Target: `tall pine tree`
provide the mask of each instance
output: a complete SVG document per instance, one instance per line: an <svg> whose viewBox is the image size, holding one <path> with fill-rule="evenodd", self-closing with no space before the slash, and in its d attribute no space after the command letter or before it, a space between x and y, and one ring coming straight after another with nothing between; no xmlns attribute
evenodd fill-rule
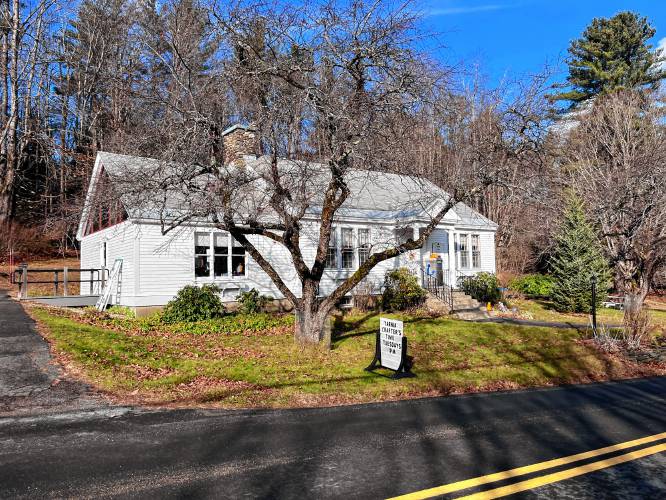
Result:
<svg viewBox="0 0 666 500"><path fill-rule="evenodd" d="M593 228L587 221L584 212L582 202L575 195L571 195L568 201L563 220L556 238L556 244L550 263L552 274L555 281L552 294L552 299L557 310L564 312L589 312L591 304L591 280L594 275L598 280L597 306L603 301L610 281L610 273L608 264L602 254L601 246Z"/></svg>
<svg viewBox="0 0 666 500"><path fill-rule="evenodd" d="M632 89L650 87L655 88L657 83L666 77L666 72L660 67L665 58L658 52L652 50L652 45L646 42L657 33L645 17L640 17L635 13L626 11L609 18L595 18L585 31L580 39L572 41L568 49L569 55L567 62L569 69L567 83L561 86L570 89L552 97L553 99L570 101L573 107L597 95L621 89Z"/></svg>

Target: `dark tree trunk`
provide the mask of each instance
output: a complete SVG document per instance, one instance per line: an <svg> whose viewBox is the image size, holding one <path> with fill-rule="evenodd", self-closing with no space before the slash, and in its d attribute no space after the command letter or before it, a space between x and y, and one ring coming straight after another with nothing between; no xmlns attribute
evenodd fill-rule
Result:
<svg viewBox="0 0 666 500"><path fill-rule="evenodd" d="M322 345L330 348L331 338L329 319L330 308L321 302L317 296L316 289L316 284L312 281L307 281L303 287L303 296L295 306L296 317L295 334L296 341L302 345Z"/></svg>

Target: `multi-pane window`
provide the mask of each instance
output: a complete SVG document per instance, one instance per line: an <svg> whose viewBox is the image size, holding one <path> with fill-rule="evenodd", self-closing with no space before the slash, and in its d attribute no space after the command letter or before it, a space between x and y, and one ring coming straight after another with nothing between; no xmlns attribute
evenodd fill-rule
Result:
<svg viewBox="0 0 666 500"><path fill-rule="evenodd" d="M480 268L480 254L479 235L473 234L471 237L471 243L472 265L473 268Z"/></svg>
<svg viewBox="0 0 666 500"><path fill-rule="evenodd" d="M465 233L461 233L459 237L460 262L460 266L463 270L469 268L469 248L468 237L469 235Z"/></svg>
<svg viewBox="0 0 666 500"><path fill-rule="evenodd" d="M210 233L195 233L195 277L210 277Z"/></svg>
<svg viewBox="0 0 666 500"><path fill-rule="evenodd" d="M331 231L327 253L325 267L331 269L337 269L337 247L336 228L332 228Z"/></svg>
<svg viewBox="0 0 666 500"><path fill-rule="evenodd" d="M358 262L359 266L361 265L368 259L370 250L370 230L366 228L362 229L358 229Z"/></svg>
<svg viewBox="0 0 666 500"><path fill-rule="evenodd" d="M245 274L246 259L245 254L245 248L239 243L236 240L232 239L232 268L233 276L244 276Z"/></svg>
<svg viewBox="0 0 666 500"><path fill-rule="evenodd" d="M370 230L367 228L332 228L325 265L327 269L333 269L352 270L364 263L368 259L370 252Z"/></svg>
<svg viewBox="0 0 666 500"><path fill-rule="evenodd" d="M341 228L341 269L353 269L354 265L354 256L353 233L353 228Z"/></svg>
<svg viewBox="0 0 666 500"><path fill-rule="evenodd" d="M214 277L223 277L229 275L228 248L228 235L225 233L213 233L214 245Z"/></svg>
<svg viewBox="0 0 666 500"><path fill-rule="evenodd" d="M246 272L246 260L245 249L227 233L215 232L197 232L195 235L195 255L194 257L195 277L204 278L228 278L230 275L235 276L245 276Z"/></svg>

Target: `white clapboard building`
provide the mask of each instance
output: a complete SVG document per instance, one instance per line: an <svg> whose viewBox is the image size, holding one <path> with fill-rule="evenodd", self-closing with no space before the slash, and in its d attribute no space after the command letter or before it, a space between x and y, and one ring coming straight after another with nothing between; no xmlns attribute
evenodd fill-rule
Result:
<svg viewBox="0 0 666 500"><path fill-rule="evenodd" d="M122 270L112 293L111 303L131 307L142 313L164 305L185 285L213 283L221 288L223 301L234 301L239 292L253 288L278 300L283 299L281 293L264 272L227 233L205 219L192 219L165 234L163 228L169 217L175 218L183 200L175 194L173 200L166 199L163 207L142 203L137 196L120 196L106 204L103 199L116 182L125 182L136 173L159 167L158 160L102 152L98 152L77 234L81 248L81 268L112 268L116 259L122 259ZM324 296L353 271L372 252L405 239L417 237L430 220L430 215L448 199L448 194L422 178L362 170L354 170L346 177L351 194L336 214L334 231L320 293ZM450 210L420 250L408 252L377 265L361 286L373 293L380 293L386 270L403 267L410 269L424 283L424 276L436 276L442 281L454 284L459 276L482 272L495 272L495 236L497 225L461 202ZM278 272L296 296L300 296L300 284L288 253L280 244L261 236L251 236L251 240ZM314 260L318 230L319 208L316 204L316 192L323 192L326 181L323 173L317 187L317 176L313 177L313 203L303 219L304 234L301 245L305 257ZM248 172L259 172L268 165L268 158L252 155L252 151L235 150L233 154ZM252 130L242 126L235 126L225 131L225 147L252 144ZM95 294L100 292L96 283L91 290L84 282L81 294ZM293 163L285 160L279 165L287 172Z"/></svg>

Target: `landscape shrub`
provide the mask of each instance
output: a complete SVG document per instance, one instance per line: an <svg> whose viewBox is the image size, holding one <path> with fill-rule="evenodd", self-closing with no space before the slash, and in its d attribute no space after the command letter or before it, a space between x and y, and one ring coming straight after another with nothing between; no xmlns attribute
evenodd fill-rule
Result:
<svg viewBox="0 0 666 500"><path fill-rule="evenodd" d="M376 294L375 287L371 281L364 280L355 287L353 291L353 295L354 307L362 311L370 311L376 309L379 304L378 296Z"/></svg>
<svg viewBox="0 0 666 500"><path fill-rule="evenodd" d="M131 308L124 306L117 305L113 305L105 312L112 315L117 315L125 317L132 318L136 317L135 312Z"/></svg>
<svg viewBox="0 0 666 500"><path fill-rule="evenodd" d="M512 280L509 286L511 289L521 293L527 297L533 299L546 299L550 297L552 293L554 281L551 276L540 274L530 274Z"/></svg>
<svg viewBox="0 0 666 500"><path fill-rule="evenodd" d="M266 305L270 301L270 297L262 295L254 287L248 291L244 291L239 294L236 299L240 306L239 312L243 314L252 314L260 312Z"/></svg>
<svg viewBox="0 0 666 500"><path fill-rule="evenodd" d="M408 269L404 268L400 268L386 273L384 281L384 290L382 296L382 305L385 310L403 310L416 307L422 304L425 300L427 294L425 290L420 286L416 277L410 273Z"/></svg>
<svg viewBox="0 0 666 500"><path fill-rule="evenodd" d="M485 272L481 272L476 275L461 277L458 284L464 293L470 296L480 302L495 304L501 300L501 292L499 289L499 282L495 274Z"/></svg>
<svg viewBox="0 0 666 500"><path fill-rule="evenodd" d="M258 313L254 314L229 314L221 318L214 319L192 323L181 323L169 325L162 329L171 333L182 334L182 333L198 335L205 334L224 334L231 335L254 334L260 334L263 332L269 332L278 328L285 329L289 331L293 328L294 318L294 314L279 314Z"/></svg>
<svg viewBox="0 0 666 500"><path fill-rule="evenodd" d="M162 317L162 321L168 324L182 322L193 322L212 319L220 317L225 314L224 306L219 296L220 288L215 285L206 284L201 287L190 285L186 286L179 291L176 297L165 306Z"/></svg>
<svg viewBox="0 0 666 500"><path fill-rule="evenodd" d="M212 319L194 322L177 322L168 324L162 321L162 313L155 314L140 318L109 317L103 318L95 318L95 323L103 326L107 325L120 330L130 332L140 332L147 333L156 332L199 335L208 334L222 334L235 335L266 332L280 328L292 329L294 322L294 314L270 314L266 313L246 314L226 314L225 316Z"/></svg>

